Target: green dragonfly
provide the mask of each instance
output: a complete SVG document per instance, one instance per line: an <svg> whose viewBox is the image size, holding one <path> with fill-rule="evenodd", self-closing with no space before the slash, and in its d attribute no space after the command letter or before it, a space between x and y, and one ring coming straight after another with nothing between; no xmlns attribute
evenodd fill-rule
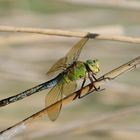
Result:
<svg viewBox="0 0 140 140"><path fill-rule="evenodd" d="M48 81L31 88L20 93L16 95L14 95L10 97L0 100L0 107L2 107L8 105L8 104L16 102L34 94L46 89L54 87L61 79L63 79L64 72L65 73L67 72L65 71L59 74L54 78ZM57 64L51 68L49 72L47 73L53 73L53 71L56 71L61 69L62 71L64 67L64 71L71 63L72 65L72 61L77 60L78 56L81 53L77 51L81 51L82 48L87 41L89 39L84 39L82 40L75 45L67 56L68 57L65 57L67 60L62 59L57 62ZM77 55L77 59L76 57Z"/></svg>
<svg viewBox="0 0 140 140"><path fill-rule="evenodd" d="M90 59L85 62L79 61L78 60L80 54L82 49L87 41L88 41L89 37L88 36L83 38L80 41L74 45L66 55L66 56L60 59L51 67L47 73L48 74L50 74L61 70L63 71L59 74L53 79L51 79L51 80L36 86L32 88L22 92L18 94L7 98L2 100L0 100L0 107L15 102L33 94L46 89L53 87L50 91L46 96L45 101L46 107L52 104L53 104L59 100L61 100L63 97L68 95L75 91L77 86L76 81L76 80L83 79L83 82L81 86L81 90L84 85L87 78L89 78L92 83L95 79L96 81L95 75L100 71L99 62L97 59L93 60ZM48 111L48 116L52 121L56 120L60 112L62 106L62 102L60 102L53 110L53 112L49 110ZM74 99L77 98L81 98L81 97L80 93L76 95ZM97 90L98 90L95 86L94 88Z"/></svg>
<svg viewBox="0 0 140 140"><path fill-rule="evenodd" d="M76 81L76 80L83 79L82 85L81 86L81 90L84 85L87 78L92 82L95 80L97 80L95 77L95 76L100 70L99 61L96 59L92 60L92 59L87 60L86 62L80 61L78 61L79 56L83 47L88 40L90 38L86 37L82 39L75 45L74 45L66 55L66 56L60 59L51 67L47 73L48 74L53 73L59 70L63 70L63 77L49 92L46 96L45 100L46 106L47 107L53 104L59 100L60 102L52 110L48 109L48 116L50 120L55 121L57 118L60 112L62 105L62 101L61 99L65 96L67 96L75 91L77 86ZM82 97L79 92L79 94L76 95L74 99L76 98L80 98ZM97 90L98 90L95 86L93 87Z"/></svg>

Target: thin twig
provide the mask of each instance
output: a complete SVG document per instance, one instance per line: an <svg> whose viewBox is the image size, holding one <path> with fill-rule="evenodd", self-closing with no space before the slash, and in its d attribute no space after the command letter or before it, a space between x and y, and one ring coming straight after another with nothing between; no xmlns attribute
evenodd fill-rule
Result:
<svg viewBox="0 0 140 140"><path fill-rule="evenodd" d="M40 34L21 34L23 35L16 34L14 35L12 34L7 36L0 36L0 45L15 44L25 44L34 43L42 41L49 42L52 40L52 36L48 36ZM102 26L91 28L82 29L84 31L88 31L87 30L105 34L109 34L107 33L114 34L118 34L122 35L124 32L124 30L122 26L120 25L110 25L108 26ZM69 39L70 38L65 38L65 41L63 37L58 38L58 36L53 36L53 42L63 41L67 42ZM78 30L82 30L80 29L78 29Z"/></svg>
<svg viewBox="0 0 140 140"><path fill-rule="evenodd" d="M48 29L32 28L24 27L20 27L4 26L0 26L0 32L15 32L32 33L40 34L49 35L59 36L72 37L80 37L80 38L84 37L88 34L89 34L89 38L93 39L104 40L118 41L123 42L135 43L140 44L140 38L135 37L131 37L118 35L106 35L94 33L82 32L71 31L63 30Z"/></svg>
<svg viewBox="0 0 140 140"><path fill-rule="evenodd" d="M63 105L67 104L68 103L72 102L76 94L77 95L80 91L83 96L86 95L87 95L92 92L90 91L95 91L93 85L97 87L102 86L100 85L104 84L109 81L124 73L137 67L140 65L140 56L136 58L121 66L109 72L98 79L98 81L96 81L84 87L83 87L82 91L80 90L77 91L66 97L62 99ZM55 103L51 105L36 113L22 121L1 132L0 133L0 140L3 140L8 139L21 132L29 125L31 124L38 119L40 119L42 117L47 115L47 110L52 111L55 107L56 106L62 101L60 100Z"/></svg>

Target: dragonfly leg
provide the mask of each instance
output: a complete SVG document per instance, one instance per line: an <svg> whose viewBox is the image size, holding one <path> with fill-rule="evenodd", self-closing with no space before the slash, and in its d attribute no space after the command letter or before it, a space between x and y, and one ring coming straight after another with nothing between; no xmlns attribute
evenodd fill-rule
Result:
<svg viewBox="0 0 140 140"><path fill-rule="evenodd" d="M94 80L97 81L98 81L94 74L93 73L91 74Z"/></svg>
<svg viewBox="0 0 140 140"><path fill-rule="evenodd" d="M90 88L88 93L82 96L81 95L82 89L85 83L86 79L86 76L82 84L79 94L75 95L79 98L78 99L82 98L86 96L95 90L91 91L90 90L92 87L92 85ZM88 76L91 82L93 83L93 80L89 73L88 72ZM100 87L99 88L95 88L97 87L93 84L94 89L97 91L99 91ZM96 78L96 80L97 80L97 79Z"/></svg>
<svg viewBox="0 0 140 140"><path fill-rule="evenodd" d="M95 85L93 85L96 91L99 91L97 92L105 90L105 88L101 89L100 86L97 88L96 89ZM92 74L93 79L95 79L95 81L98 81L96 77L95 77L93 73ZM92 80L92 82L93 82L93 81Z"/></svg>
<svg viewBox="0 0 140 140"><path fill-rule="evenodd" d="M86 94L82 96L78 97L79 99L84 97L93 92L95 91L93 90L91 91ZM98 90L98 92L101 91L105 90L105 88Z"/></svg>
<svg viewBox="0 0 140 140"><path fill-rule="evenodd" d="M92 84L94 82L93 78L96 80L94 81L98 81L94 75L93 76L93 72L92 75L90 72L88 75L89 79L91 82ZM97 91L99 91L100 87L100 85L98 88L93 84L94 89Z"/></svg>
<svg viewBox="0 0 140 140"><path fill-rule="evenodd" d="M74 101L76 98L80 99L81 97L82 88L83 88L86 81L86 77L85 76L82 84L80 90L73 99Z"/></svg>

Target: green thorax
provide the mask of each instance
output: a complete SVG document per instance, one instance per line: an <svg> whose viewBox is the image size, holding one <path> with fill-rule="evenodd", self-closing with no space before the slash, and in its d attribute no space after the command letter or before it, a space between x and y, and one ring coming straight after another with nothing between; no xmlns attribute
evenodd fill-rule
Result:
<svg viewBox="0 0 140 140"><path fill-rule="evenodd" d="M68 82L80 79L81 78L85 77L87 70L84 62L78 61L77 60L74 64L67 69L67 72L64 76L64 81L67 82Z"/></svg>

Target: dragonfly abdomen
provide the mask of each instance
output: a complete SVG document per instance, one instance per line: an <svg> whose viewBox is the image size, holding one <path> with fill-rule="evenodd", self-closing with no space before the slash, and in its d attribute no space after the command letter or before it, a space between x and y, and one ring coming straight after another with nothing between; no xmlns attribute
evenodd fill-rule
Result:
<svg viewBox="0 0 140 140"><path fill-rule="evenodd" d="M36 86L32 88L22 92L18 94L7 98L2 100L0 100L0 107L4 106L11 103L18 101L24 98L40 91L53 87L62 79L63 75L61 72L60 74L53 79L51 80Z"/></svg>

